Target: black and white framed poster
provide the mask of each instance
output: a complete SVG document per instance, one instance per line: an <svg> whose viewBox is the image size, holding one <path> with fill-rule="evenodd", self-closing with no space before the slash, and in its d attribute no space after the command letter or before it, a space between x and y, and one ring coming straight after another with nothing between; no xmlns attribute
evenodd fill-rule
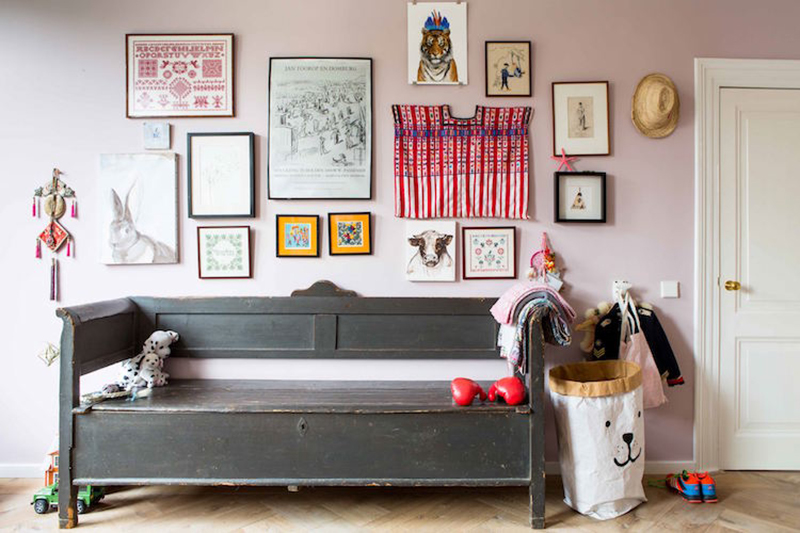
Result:
<svg viewBox="0 0 800 533"><path fill-rule="evenodd" d="M274 199L371 199L372 139L372 60L368 58L270 58L269 88L269 125L268 198Z"/></svg>

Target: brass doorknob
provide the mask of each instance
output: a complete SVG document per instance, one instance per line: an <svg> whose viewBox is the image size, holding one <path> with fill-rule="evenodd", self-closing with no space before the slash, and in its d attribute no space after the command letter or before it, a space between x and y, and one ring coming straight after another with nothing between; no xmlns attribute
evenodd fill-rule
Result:
<svg viewBox="0 0 800 533"><path fill-rule="evenodd" d="M724 288L728 291L737 291L741 289L741 285L739 281L729 280L725 282Z"/></svg>

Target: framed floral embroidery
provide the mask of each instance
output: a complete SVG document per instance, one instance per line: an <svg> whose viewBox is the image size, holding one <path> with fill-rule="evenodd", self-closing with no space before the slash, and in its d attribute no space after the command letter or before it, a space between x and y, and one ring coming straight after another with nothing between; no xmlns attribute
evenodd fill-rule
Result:
<svg viewBox="0 0 800 533"><path fill-rule="evenodd" d="M329 255L344 255L371 254L371 213L367 212L358 213L328 213L329 239Z"/></svg>
<svg viewBox="0 0 800 533"><path fill-rule="evenodd" d="M248 278L252 277L251 268L250 239L250 226L229 226L227 227L198 227L198 271L200 279L215 279Z"/></svg>
<svg viewBox="0 0 800 533"><path fill-rule="evenodd" d="M463 253L463 279L513 279L517 278L516 261L516 227L463 227L462 231Z"/></svg>

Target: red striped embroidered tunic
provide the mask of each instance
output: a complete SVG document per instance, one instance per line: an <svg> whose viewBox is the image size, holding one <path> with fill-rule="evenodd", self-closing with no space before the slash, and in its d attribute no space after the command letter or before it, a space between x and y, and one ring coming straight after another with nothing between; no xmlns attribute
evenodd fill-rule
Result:
<svg viewBox="0 0 800 533"><path fill-rule="evenodd" d="M395 128L395 216L402 218L494 217L499 218L527 219L529 166L528 125L531 107L500 108L476 106L475 117L464 119L451 117L448 105L438 106L393 105Z"/></svg>

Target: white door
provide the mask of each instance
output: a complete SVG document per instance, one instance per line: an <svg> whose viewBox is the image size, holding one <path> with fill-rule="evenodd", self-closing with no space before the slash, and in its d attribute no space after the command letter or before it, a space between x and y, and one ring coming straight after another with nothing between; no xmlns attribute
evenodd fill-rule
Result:
<svg viewBox="0 0 800 533"><path fill-rule="evenodd" d="M720 123L720 340L720 467L726 469L800 470L800 90L746 89L722 89Z"/></svg>

